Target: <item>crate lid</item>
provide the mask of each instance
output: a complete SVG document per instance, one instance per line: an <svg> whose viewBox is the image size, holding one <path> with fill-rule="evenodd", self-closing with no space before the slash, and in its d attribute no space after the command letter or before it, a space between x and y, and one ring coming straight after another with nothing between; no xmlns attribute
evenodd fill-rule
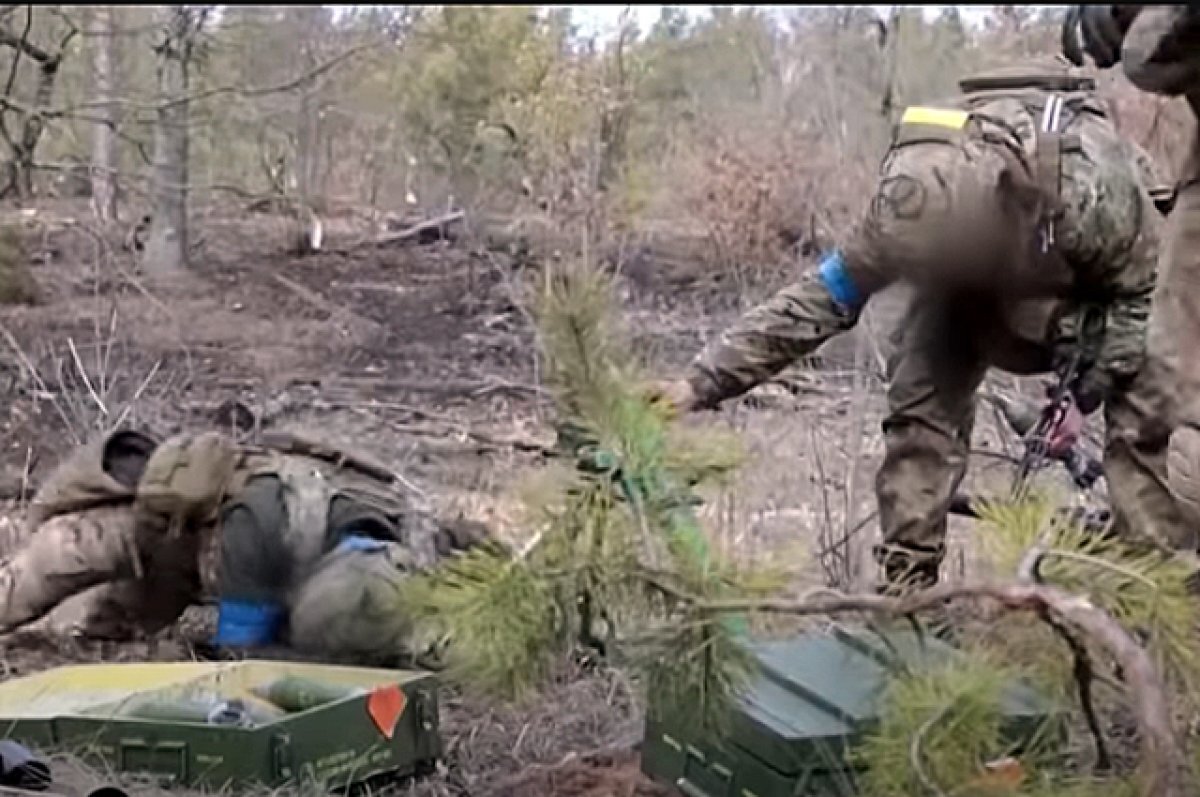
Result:
<svg viewBox="0 0 1200 797"><path fill-rule="evenodd" d="M740 698L729 743L784 774L793 775L808 769L831 769L846 747L877 721L879 698L891 677L905 667L926 667L961 653L930 635L919 636L910 630L879 632L838 628L830 632L812 632L793 639L758 642L752 646L762 666L759 676ZM1020 683L1010 684L1003 698L1003 711L1008 718L1037 718L1051 713L1035 691Z"/></svg>

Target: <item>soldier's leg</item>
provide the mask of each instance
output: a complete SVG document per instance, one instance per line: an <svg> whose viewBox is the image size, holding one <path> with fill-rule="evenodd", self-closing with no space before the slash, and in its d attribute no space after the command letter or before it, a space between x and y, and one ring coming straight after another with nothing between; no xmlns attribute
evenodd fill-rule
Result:
<svg viewBox="0 0 1200 797"><path fill-rule="evenodd" d="M127 508L100 508L81 513L56 517L44 522L21 548L0 562L0 632L6 632L43 616L69 597L102 583L134 577L136 556L133 539L133 515Z"/></svg>
<svg viewBox="0 0 1200 797"><path fill-rule="evenodd" d="M1160 359L1151 354L1128 387L1114 391L1106 405L1106 433L1104 466L1114 520L1114 534L1127 541L1176 550L1195 550L1197 542L1197 528L1186 520L1168 484L1168 446L1172 431L1170 406L1174 384L1168 369Z"/></svg>
<svg viewBox="0 0 1200 797"><path fill-rule="evenodd" d="M91 639L126 640L155 634L179 619L186 609L200 598L200 587L194 564L196 557L192 549L190 567L164 568L161 556L156 562L156 567L147 569L142 578L135 578L98 585L65 600L45 617L45 627L55 633L78 634ZM185 538L173 541L171 555L182 559L188 556L193 542Z"/></svg>
<svg viewBox="0 0 1200 797"><path fill-rule="evenodd" d="M1172 375L1177 426L1172 435L1168 460L1168 478L1170 486L1191 526L1200 526L1200 182L1194 182L1181 190L1169 220L1165 247L1160 260L1159 275L1151 316L1149 349L1166 359Z"/></svg>
<svg viewBox="0 0 1200 797"><path fill-rule="evenodd" d="M888 393L889 413L883 423L886 454L875 481L884 543L876 549L876 558L883 567L888 589L934 585L944 553L950 502L965 474L974 415L975 393L987 369L961 301L956 309L950 301L918 296L910 304L899 345L889 366L890 374Z"/></svg>

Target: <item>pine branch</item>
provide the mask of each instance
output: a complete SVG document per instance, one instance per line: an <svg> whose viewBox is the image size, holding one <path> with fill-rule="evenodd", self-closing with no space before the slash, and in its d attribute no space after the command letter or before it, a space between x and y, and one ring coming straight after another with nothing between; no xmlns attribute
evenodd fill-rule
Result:
<svg viewBox="0 0 1200 797"><path fill-rule="evenodd" d="M1180 742L1171 726L1171 705L1164 682L1150 656L1112 616L1086 599L1049 585L1007 583L946 584L906 597L875 595L846 595L802 602L778 600L754 601L746 600L695 602L696 610L714 612L757 612L795 616L830 615L859 612L904 616L934 609L948 602L962 600L987 600L1012 611L1043 613L1076 629L1108 652L1122 669L1131 693L1140 740L1141 793L1147 797L1183 797L1190 793L1185 785L1189 767Z"/></svg>

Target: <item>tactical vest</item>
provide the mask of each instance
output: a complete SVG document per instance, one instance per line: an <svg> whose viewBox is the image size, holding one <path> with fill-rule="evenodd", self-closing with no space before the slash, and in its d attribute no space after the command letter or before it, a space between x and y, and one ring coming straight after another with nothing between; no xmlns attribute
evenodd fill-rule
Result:
<svg viewBox="0 0 1200 797"><path fill-rule="evenodd" d="M300 452L310 448L312 442L283 433L267 447L247 447L247 456L233 479L231 495L256 476L275 476L283 486L286 526L278 531L291 558L294 578L298 583L307 578L313 566L336 544L330 522L344 523L367 515L382 516L386 521L386 529L375 525L369 534L402 543L421 559L426 559L424 548L433 548L432 535L424 533L407 502L392 489L379 481L379 474L362 473L343 463L348 457L332 447L320 445L320 456ZM217 581L223 532L217 525L206 535L201 556L201 577L207 591L214 591ZM330 515L336 499L346 499L351 508L336 519ZM298 439L303 441L300 446L291 445Z"/></svg>
<svg viewBox="0 0 1200 797"><path fill-rule="evenodd" d="M148 435L130 430L123 430L99 437L78 448L54 468L34 495L26 514L26 531L31 531L52 517L107 506L129 505L133 503L137 484L158 442Z"/></svg>
<svg viewBox="0 0 1200 797"><path fill-rule="evenodd" d="M892 149L927 143L962 145L973 139L990 143L1014 162L1013 178L1024 177L1042 198L1041 222L1049 245L1042 248L1047 251L1053 246L1053 225L1061 212L1061 181L1063 154L1083 149L1076 123L1089 115L1106 118L1107 110L1094 94L1095 80L1057 66L1033 65L1006 68L961 79L958 86L963 94L933 106L910 106L893 132Z"/></svg>

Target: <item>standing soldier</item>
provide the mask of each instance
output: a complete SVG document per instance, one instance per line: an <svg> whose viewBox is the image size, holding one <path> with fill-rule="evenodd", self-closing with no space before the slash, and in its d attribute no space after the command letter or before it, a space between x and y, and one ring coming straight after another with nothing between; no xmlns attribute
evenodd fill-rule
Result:
<svg viewBox="0 0 1200 797"><path fill-rule="evenodd" d="M1200 278L1200 126L1197 127L1185 169L1178 180L1176 205L1165 238L1157 292L1154 297L1149 345L1171 369L1177 427L1170 442L1169 483L1193 520L1200 524L1200 291L1196 283ZM1122 62L1128 79L1141 90L1186 99L1200 125L1200 7L1182 4L1171 6L1108 5L1073 6L1063 29L1063 52L1077 65L1083 65L1085 50L1102 69Z"/></svg>
<svg viewBox="0 0 1200 797"><path fill-rule="evenodd" d="M1145 365L1144 337L1157 254L1159 215L1139 173L1138 154L1120 138L1088 79L1058 61L999 70L960 81L961 95L930 107L909 107L896 127L872 201L848 240L770 300L753 310L694 361L686 378L657 386L658 394L680 409L708 408L752 388L855 324L870 296L901 279L917 287L901 331L900 346L889 364L889 413L883 424L887 452L876 482L884 544L875 549L888 585L925 587L935 583L943 559L949 504L965 473L977 389L990 365L1018 374L1056 372L1070 391L1048 436L1051 454L1062 454L1074 445L1086 415L1104 405L1108 424L1105 465L1119 533L1138 532L1164 545L1194 546L1165 485L1165 457L1169 431L1151 416L1154 371Z"/></svg>

